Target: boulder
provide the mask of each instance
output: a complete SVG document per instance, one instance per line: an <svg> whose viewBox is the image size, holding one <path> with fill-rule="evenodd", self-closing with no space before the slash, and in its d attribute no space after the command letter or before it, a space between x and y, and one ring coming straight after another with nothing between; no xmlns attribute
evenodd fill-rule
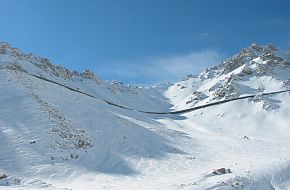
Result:
<svg viewBox="0 0 290 190"><path fill-rule="evenodd" d="M0 180L1 180L8 177L6 174L2 173L0 173Z"/></svg>
<svg viewBox="0 0 290 190"><path fill-rule="evenodd" d="M232 173L230 169L222 168L218 168L220 169L214 169L214 172L213 170L212 174L217 175L222 175L228 173Z"/></svg>

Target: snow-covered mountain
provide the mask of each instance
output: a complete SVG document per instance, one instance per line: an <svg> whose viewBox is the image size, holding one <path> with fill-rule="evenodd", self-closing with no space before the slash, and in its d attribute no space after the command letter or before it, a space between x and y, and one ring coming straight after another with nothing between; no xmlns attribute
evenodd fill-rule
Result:
<svg viewBox="0 0 290 190"><path fill-rule="evenodd" d="M290 89L290 51L277 50L273 45L262 46L254 44L220 64L203 72L199 75L191 75L174 84L165 84L148 88L124 85L120 82L102 80L91 71L77 72L52 64L48 59L24 53L6 43L0 43L0 189L151 189L205 189L209 190L226 189L290 189L290 97L288 92L266 96L258 95L264 92L269 92ZM187 113L170 115L141 113L133 110L164 112L185 109L221 100L243 96L250 94L258 94L254 98L239 100ZM212 170L220 168L231 169L226 173ZM123 106L134 110L122 109Z"/></svg>

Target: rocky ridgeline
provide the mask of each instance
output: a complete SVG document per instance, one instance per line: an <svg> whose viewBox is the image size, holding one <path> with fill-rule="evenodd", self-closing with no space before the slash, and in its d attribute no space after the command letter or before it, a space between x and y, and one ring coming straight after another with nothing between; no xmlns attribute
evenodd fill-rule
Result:
<svg viewBox="0 0 290 190"><path fill-rule="evenodd" d="M287 57L283 57L283 58L279 56L279 50L271 44L265 46L261 46L257 44L253 44L248 47L244 49L239 53L232 57L222 62L221 64L205 70L200 76L202 78L207 79L227 74L233 71L242 66L245 66L242 70L238 75L241 77L250 75L256 73L261 76L266 74L272 71L276 67L286 67L290 68L290 52L287 53ZM267 64L257 64L254 69L249 68L250 65L257 63L257 58L258 60ZM283 54L286 55L284 51Z"/></svg>
<svg viewBox="0 0 290 190"><path fill-rule="evenodd" d="M50 62L49 59L36 56L31 53L30 54L26 54L17 48L13 48L10 44L4 42L0 42L0 55L8 55L10 59L11 58L14 58L14 62L11 63L5 66L5 68L17 70L21 70L22 66L21 66L20 62L29 62L34 65L38 68L50 74L51 76L60 77L66 80L71 80L78 77L82 80L87 79L91 80L98 84L102 82L100 78L96 76L93 72L89 70L85 70L84 72L71 71L61 66L55 65Z"/></svg>
<svg viewBox="0 0 290 190"><path fill-rule="evenodd" d="M283 70L283 69L290 68L290 55L288 52L288 57L281 58L278 54L279 50L270 44L265 46L261 46L256 44L252 44L247 48L243 49L241 52L225 61L221 64L205 71L200 77L207 79L218 77L225 75L231 74L230 77L226 77L222 80L212 86L209 90L213 96L212 100L228 99L240 96L238 85L235 84L235 81L240 80L254 76L266 76L264 75L276 76L275 69L279 67ZM284 86L289 86L290 79L288 79L284 81L283 80ZM239 72L231 73L234 71L238 69L240 69Z"/></svg>
<svg viewBox="0 0 290 190"><path fill-rule="evenodd" d="M289 59L285 60L284 58L280 57L277 55L278 49L276 48L271 44L269 44L265 46L261 46L256 44L252 44L247 48L243 49L241 52L225 61L220 65L216 67L211 68L214 69L218 69L222 68L222 70L221 74L227 74L244 65L248 65L256 61L254 60L260 57L261 61L264 61L268 62L264 65L258 64L256 71L259 74L265 74L265 70L269 69L269 67L274 67L279 65L282 66L290 67L290 63Z"/></svg>
<svg viewBox="0 0 290 190"><path fill-rule="evenodd" d="M244 49L239 53L221 63L221 64L208 69L207 69L198 76L194 75L190 75L176 85L180 87L180 91L186 88L190 88L188 81L200 81L197 85L204 84L211 84L204 90L199 90L195 83L196 82L191 83L195 90L193 92L185 101L186 105L190 107L206 99L205 103L226 99L230 99L242 96L242 85L238 84L242 81L248 81L252 78L268 77L268 79L279 81L283 84L281 87L290 88L290 74L287 73L290 68L290 52L279 50L270 44L263 46L257 44L253 44ZM259 103L266 110L270 110L277 109L279 106L273 104L271 100L261 97L253 100L254 103ZM261 86L251 90L247 93L260 93L265 92L265 89ZM284 72L283 76L279 76Z"/></svg>
<svg viewBox="0 0 290 190"><path fill-rule="evenodd" d="M9 44L4 42L0 42L0 69L7 69L19 71L26 71L25 64L31 64L38 69L37 73L31 73L36 74L44 77L48 76L54 79L59 78L66 80L78 80L82 81L87 80L93 81L97 85L107 82L101 80L101 78L95 75L93 71L89 70L86 70L82 72L72 71L64 67L52 64L49 59L36 56L32 54L25 54L20 49L14 48ZM117 94L128 92L135 94L137 94L137 87L130 85L125 85L121 82L113 81L110 83L108 83L108 88L112 93ZM5 64L1 64L1 58L5 57L4 60Z"/></svg>

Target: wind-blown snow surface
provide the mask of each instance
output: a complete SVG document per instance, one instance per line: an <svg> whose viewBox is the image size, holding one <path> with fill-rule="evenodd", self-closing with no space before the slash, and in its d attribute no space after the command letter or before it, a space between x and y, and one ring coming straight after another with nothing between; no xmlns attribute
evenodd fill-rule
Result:
<svg viewBox="0 0 290 190"><path fill-rule="evenodd" d="M181 190L202 189L212 190L223 189L290 189L290 99L289 92L265 97L257 96L253 99L236 101L180 115L150 115L121 109L26 74L23 70L33 74L47 78L121 105L147 111L163 111L184 109L210 102L249 94L289 89L290 77L289 53L276 50L272 45L264 46L252 45L221 64L205 71L197 76L190 76L175 84L169 84L148 88L140 88L132 86L125 86L121 83L104 81L88 71L82 73L72 72L62 67L52 65L47 59L25 54L5 43L1 43L0 50L0 189L127 189L177 189ZM212 170L225 167L233 172L222 175L213 175Z"/></svg>

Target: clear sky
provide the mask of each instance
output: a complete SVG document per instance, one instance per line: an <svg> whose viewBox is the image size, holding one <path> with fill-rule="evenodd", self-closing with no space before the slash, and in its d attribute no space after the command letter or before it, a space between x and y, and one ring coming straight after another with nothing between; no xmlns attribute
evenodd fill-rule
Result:
<svg viewBox="0 0 290 190"><path fill-rule="evenodd" d="M149 85L167 81L175 81L182 78L188 74L196 74L206 68L219 63L222 59L235 53L254 42L262 44L272 43L280 48L290 49L290 0L284 0L0 0L0 41L5 41L27 53L32 52L37 55L49 58L53 63L62 65L71 69L81 71L88 68L104 79L124 81L125 83Z"/></svg>

